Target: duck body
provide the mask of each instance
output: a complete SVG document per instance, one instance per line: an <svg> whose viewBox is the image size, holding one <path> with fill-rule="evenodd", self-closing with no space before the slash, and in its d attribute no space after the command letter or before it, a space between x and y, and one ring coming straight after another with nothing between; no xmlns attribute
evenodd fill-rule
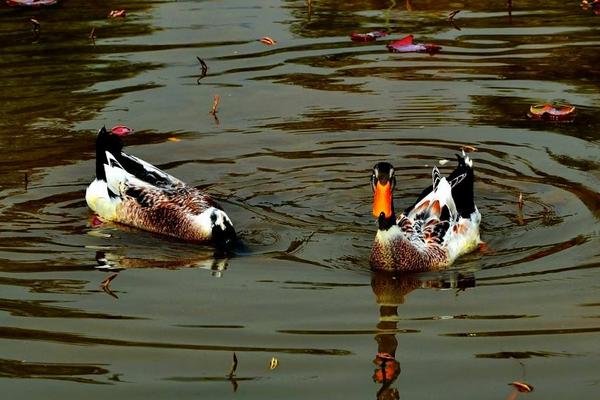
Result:
<svg viewBox="0 0 600 400"><path fill-rule="evenodd" d="M449 266L460 256L476 249L481 242L479 231L481 216L474 203L473 194L473 183L474 177L471 159L464 155L457 155L459 166L447 177L442 177L435 166L432 173L433 183L423 191L414 204L408 208L398 217L394 214L391 192L395 183L393 167L387 163L379 163L374 168L372 183L375 194L373 213L377 218L378 230L372 248L370 263L373 269L411 272L440 270Z"/></svg>
<svg viewBox="0 0 600 400"><path fill-rule="evenodd" d="M96 143L96 178L86 190L86 203L101 219L115 222L191 242L212 242L217 245L231 245L237 236L229 217L215 201L207 195L148 163L124 152L120 135L110 132L103 128L99 131Z"/></svg>

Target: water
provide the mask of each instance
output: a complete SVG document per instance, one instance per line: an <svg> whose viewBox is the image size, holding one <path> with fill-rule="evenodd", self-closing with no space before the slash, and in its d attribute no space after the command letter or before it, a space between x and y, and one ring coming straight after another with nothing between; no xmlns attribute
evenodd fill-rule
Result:
<svg viewBox="0 0 600 400"><path fill-rule="evenodd" d="M511 381L524 381L536 389L526 397L597 399L599 391L600 154L598 18L575 3L516 1L510 17L503 3L314 1L310 11L304 1L110 2L96 5L74 0L55 8L31 11L0 8L0 286L0 387L7 398L199 398L357 398L505 399L512 395ZM429 184L431 167L466 145L475 147L476 201L483 216L482 235L489 250L465 256L445 273L394 277L369 272L368 258L375 227L370 212L369 170L378 161L392 161L398 174L395 205L401 209ZM94 226L84 200L84 189L93 178L95 131L121 122L137 132L127 139L128 151L211 193L224 205L248 249L229 259L215 258L212 250L109 224ZM351 43L349 33L387 28L394 40L412 32L416 40L444 46L440 54L389 54L384 40L362 44ZM565 102L576 105L579 114L573 123L530 122L525 115L530 103ZM99 284L109 274L97 269L100 259L123 269L105 293ZM388 380L381 383L381 369L373 363L378 352L393 354L399 365L388 362ZM107 20L108 11L123 8L129 12L125 20ZM29 18L40 20L41 35L35 44ZM208 64L208 75L199 81L198 56ZM209 114L215 93L221 97L216 120ZM239 361L235 378L228 378L234 351ZM444 19L452 9L462 9L455 19L457 28ZM269 47L256 40L266 35L279 42ZM273 356L280 362L276 369L268 369ZM525 199L522 210L516 205L520 192ZM94 27L95 45L88 37Z"/></svg>

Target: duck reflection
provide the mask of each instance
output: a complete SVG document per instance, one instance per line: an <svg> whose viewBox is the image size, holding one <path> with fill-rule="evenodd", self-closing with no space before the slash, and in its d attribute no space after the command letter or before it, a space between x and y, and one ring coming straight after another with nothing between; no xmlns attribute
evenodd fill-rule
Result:
<svg viewBox="0 0 600 400"><path fill-rule="evenodd" d="M475 286L475 280L473 276L458 273L439 277L429 277L417 274L395 274L384 271L372 272L371 286L379 308L379 320L375 337L377 344L377 352L373 362L376 365L372 379L381 386L377 392L376 399L381 400L399 399L399 390L392 385L400 374L401 370L400 363L396 357L398 342L396 336L399 321L398 306L404 303L405 295L418 288L456 289L461 290Z"/></svg>
<svg viewBox="0 0 600 400"><path fill-rule="evenodd" d="M213 251L206 254L201 253L196 257L173 258L166 260L162 260L139 257L124 256L97 250L95 258L97 263L96 269L112 273L101 282L100 286L103 291L114 298L118 299L118 295L111 288L111 282L117 277L119 272L126 269L141 268L160 268L169 269L192 268L200 268L209 270L213 277L221 277L223 272L227 269L228 263L228 259Z"/></svg>
<svg viewBox="0 0 600 400"><path fill-rule="evenodd" d="M104 239L112 239L114 230L119 232L119 242L128 243L127 247L108 247L103 243L96 252L95 259L97 264L96 269L115 272L127 269L144 268L178 269L187 268L202 268L210 271L212 276L220 277L227 268L229 258L237 252L243 252L247 250L241 240L235 243L235 248L225 249L208 245L190 244L163 237L153 245L156 239L151 235L141 232L135 228L109 222L101 221L93 214L88 224L91 228L87 233L92 236Z"/></svg>
<svg viewBox="0 0 600 400"><path fill-rule="evenodd" d="M149 258L126 256L97 250L96 255L97 269L117 272L125 269L144 268L159 268L170 269L193 268L202 268L210 271L212 276L221 277L223 272L228 268L228 258L225 258L220 254L213 252L202 253L195 257L174 258L166 259L153 259Z"/></svg>

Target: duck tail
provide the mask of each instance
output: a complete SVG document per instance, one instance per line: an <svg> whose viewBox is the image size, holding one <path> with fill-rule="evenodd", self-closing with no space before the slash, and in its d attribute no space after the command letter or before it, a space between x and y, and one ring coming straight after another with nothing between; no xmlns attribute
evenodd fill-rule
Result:
<svg viewBox="0 0 600 400"><path fill-rule="evenodd" d="M96 178L103 181L106 181L106 177L104 165L108 164L108 160L106 154L108 152L117 157L119 156L123 147L123 144L119 136L114 135L103 126L98 132L96 140Z"/></svg>
<svg viewBox="0 0 600 400"><path fill-rule="evenodd" d="M462 154L456 154L458 164L455 170L450 175L448 179L452 188L452 195L459 215L464 218L469 218L472 213L476 210L474 199L473 185L474 181L473 162L465 153L463 149Z"/></svg>

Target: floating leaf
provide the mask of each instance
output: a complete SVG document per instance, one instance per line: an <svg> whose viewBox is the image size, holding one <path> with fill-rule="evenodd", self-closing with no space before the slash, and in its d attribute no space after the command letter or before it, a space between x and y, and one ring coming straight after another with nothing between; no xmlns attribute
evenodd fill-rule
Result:
<svg viewBox="0 0 600 400"><path fill-rule="evenodd" d="M477 150L477 148L471 145L463 145L459 148L463 151L476 152Z"/></svg>
<svg viewBox="0 0 600 400"><path fill-rule="evenodd" d="M446 159L442 159L438 161L441 166L443 166L449 162L450 161Z"/></svg>
<svg viewBox="0 0 600 400"><path fill-rule="evenodd" d="M274 45L278 42L277 41L267 36L260 38L259 41L267 45Z"/></svg>
<svg viewBox="0 0 600 400"><path fill-rule="evenodd" d="M364 34L360 33L355 33L353 32L350 37L352 41L357 41L362 42L373 41L377 39L378 38L383 37L388 35L386 32L382 31L373 31Z"/></svg>
<svg viewBox="0 0 600 400"><path fill-rule="evenodd" d="M509 384L513 386L520 392L531 392L534 390L533 386L523 382L515 381L513 382L512 382Z"/></svg>
<svg viewBox="0 0 600 400"><path fill-rule="evenodd" d="M109 14L108 15L109 18L122 18L126 17L126 10L122 9L118 10L111 10Z"/></svg>
<svg viewBox="0 0 600 400"><path fill-rule="evenodd" d="M133 133L135 131L134 130L123 125L115 125L111 130L112 133L118 136L125 136Z"/></svg>
<svg viewBox="0 0 600 400"><path fill-rule="evenodd" d="M400 53L407 52L425 52L431 54L435 54L441 50L441 46L433 44L427 44L413 43L414 35L409 35L401 39L393 41L386 46L390 52Z"/></svg>
<svg viewBox="0 0 600 400"><path fill-rule="evenodd" d="M273 369L277 368L279 363L277 358L275 357L273 357L270 362L269 369L271 370L275 370Z"/></svg>
<svg viewBox="0 0 600 400"><path fill-rule="evenodd" d="M176 137L170 137L166 140L173 142L178 142L182 140Z"/></svg>
<svg viewBox="0 0 600 400"><path fill-rule="evenodd" d="M574 116L575 111L575 107L571 105L558 105L556 106L548 104L531 105L528 115L530 118L535 119L557 121L571 120Z"/></svg>

